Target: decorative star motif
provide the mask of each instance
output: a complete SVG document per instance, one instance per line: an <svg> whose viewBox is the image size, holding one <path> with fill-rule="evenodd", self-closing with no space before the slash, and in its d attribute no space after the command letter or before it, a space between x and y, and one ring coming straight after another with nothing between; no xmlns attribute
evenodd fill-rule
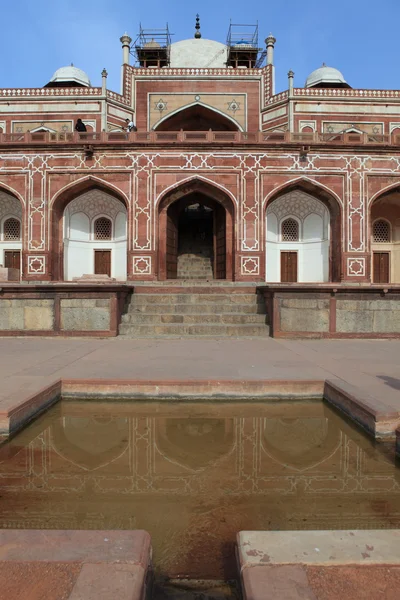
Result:
<svg viewBox="0 0 400 600"><path fill-rule="evenodd" d="M167 109L167 102L166 102L161 98L156 102L155 103L155 109L159 111L161 113Z"/></svg>
<svg viewBox="0 0 400 600"><path fill-rule="evenodd" d="M234 113L235 115L236 111L240 110L240 103L234 99L232 101L228 103L228 111L230 111Z"/></svg>

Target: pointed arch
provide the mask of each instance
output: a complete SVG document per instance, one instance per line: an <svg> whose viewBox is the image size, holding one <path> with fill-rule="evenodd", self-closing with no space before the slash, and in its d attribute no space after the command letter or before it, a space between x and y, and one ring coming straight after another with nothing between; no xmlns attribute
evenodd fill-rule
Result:
<svg viewBox="0 0 400 600"><path fill-rule="evenodd" d="M10 186L1 181L0 182L0 192L3 191L13 196L18 200L19 200L21 204L23 209L27 206L24 199L22 195L13 188Z"/></svg>
<svg viewBox="0 0 400 600"><path fill-rule="evenodd" d="M278 198L294 191L300 191L318 200L326 207L329 213L330 236L329 243L329 281L335 282L341 280L342 266L343 230L343 201L331 190L327 186L306 177L298 177L285 183L271 191L263 200L263 205L264 215L266 215L267 208Z"/></svg>
<svg viewBox="0 0 400 600"><path fill-rule="evenodd" d="M164 198L175 190L182 188L188 184L204 184L209 186L209 190L211 193L214 188L221 191L224 195L228 196L233 203L236 209L238 205L238 202L235 196L224 186L202 175L196 174L183 179L178 182L171 185L164 189L157 197L155 203L155 207L157 208L163 198Z"/></svg>
<svg viewBox="0 0 400 600"><path fill-rule="evenodd" d="M236 202L228 191L211 181L201 177L196 176L185 179L163 191L157 199L158 233L157 237L158 271L159 279L173 278L177 277L178 245L178 223L180 215L189 205L197 204L213 211L213 269L214 277L220 279L233 279L234 251L234 228L236 208Z"/></svg>
<svg viewBox="0 0 400 600"><path fill-rule="evenodd" d="M390 184L377 192L371 196L371 197L368 201L368 207L370 208L373 203L381 197L385 195L390 195L388 194L392 192L396 192L396 191L400 193L400 182L398 179L397 182Z"/></svg>
<svg viewBox="0 0 400 600"><path fill-rule="evenodd" d="M64 279L64 243L63 220L64 212L69 203L76 199L79 196L93 190L97 190L106 193L119 201L127 212L129 204L127 197L122 191L112 184L92 175L88 175L64 186L54 194L50 201L50 205L49 218L52 229L51 248L51 279L59 281Z"/></svg>
<svg viewBox="0 0 400 600"><path fill-rule="evenodd" d="M319 194L323 194L324 198L329 196L337 202L342 209L343 205L343 200L332 190L323 184L307 177L301 176L288 181L275 188L264 197L263 202L263 209L279 195L292 191L297 188L302 190L311 195L317 196L319 199ZM398 185L400 189L400 184L398 184Z"/></svg>
<svg viewBox="0 0 400 600"><path fill-rule="evenodd" d="M55 193L50 200L50 208L54 207L54 205L65 201L65 205L77 196L84 193L90 189L98 188L122 201L126 208L128 208L129 204L128 198L124 192L114 185L94 175L90 174L72 182L64 186Z"/></svg>
<svg viewBox="0 0 400 600"><path fill-rule="evenodd" d="M186 131L205 131L209 130L226 131L243 131L241 125L233 118L214 107L208 105L201 102L195 102L179 108L166 115L153 125L152 129L160 131L178 131L182 129Z"/></svg>

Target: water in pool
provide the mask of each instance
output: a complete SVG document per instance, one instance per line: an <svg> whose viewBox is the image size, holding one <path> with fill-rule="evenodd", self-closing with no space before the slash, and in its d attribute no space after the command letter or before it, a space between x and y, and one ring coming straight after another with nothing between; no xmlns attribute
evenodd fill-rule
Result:
<svg viewBox="0 0 400 600"><path fill-rule="evenodd" d="M235 575L234 545L236 532L243 530L382 528L400 528L400 474L393 457L324 403L315 401L267 403L99 402L66 401L58 404L0 448L0 528L100 529L146 529L152 535L155 567L159 574L172 577L227 579Z"/></svg>

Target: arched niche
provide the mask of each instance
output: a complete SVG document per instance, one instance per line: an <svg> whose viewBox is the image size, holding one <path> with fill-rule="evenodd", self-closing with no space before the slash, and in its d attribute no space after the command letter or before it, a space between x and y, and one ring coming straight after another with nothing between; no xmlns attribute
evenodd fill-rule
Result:
<svg viewBox="0 0 400 600"><path fill-rule="evenodd" d="M341 208L336 198L320 186L307 182L287 186L268 199L266 210L266 282L277 282L284 281L283 272L287 255L296 254L296 278L288 281L309 282L317 282L340 281L341 275L341 252L342 246L341 223ZM282 223L289 218L296 219L299 223L299 237L298 241L283 240L281 232Z"/></svg>
<svg viewBox="0 0 400 600"><path fill-rule="evenodd" d="M370 245L371 249L371 278L373 283L400 283L400 188L395 187L377 196L370 205L369 216ZM377 224L381 224L378 231ZM374 228L376 234L374 237Z"/></svg>
<svg viewBox="0 0 400 600"><path fill-rule="evenodd" d="M126 280L127 272L127 208L124 197L112 187L89 178L82 181L66 189L55 198L51 209L53 231L52 244L52 280L71 280L86 274L94 274L96 270L96 252L103 252L109 262L109 273L111 277L121 281ZM94 232L95 220L102 217L112 220L112 238L107 240L103 239L96 239Z"/></svg>
<svg viewBox="0 0 400 600"><path fill-rule="evenodd" d="M210 130L217 131L237 131L240 129L238 124L226 116L217 111L200 104L195 104L178 111L174 114L161 120L154 128L158 131L206 131Z"/></svg>
<svg viewBox="0 0 400 600"><path fill-rule="evenodd" d="M6 190L0 188L0 265L16 269L22 272L23 224L23 214L21 202L18 198Z"/></svg>

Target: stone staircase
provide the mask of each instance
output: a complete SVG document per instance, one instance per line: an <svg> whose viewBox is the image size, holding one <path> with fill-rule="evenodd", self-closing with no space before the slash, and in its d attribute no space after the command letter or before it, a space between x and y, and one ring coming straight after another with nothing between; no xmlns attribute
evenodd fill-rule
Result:
<svg viewBox="0 0 400 600"><path fill-rule="evenodd" d="M182 236L180 243L180 249L177 260L177 279L213 280L212 255L212 246L208 243L197 239L193 241L190 236Z"/></svg>
<svg viewBox="0 0 400 600"><path fill-rule="evenodd" d="M178 255L177 266L177 275L178 279L213 280L212 258L204 255L199 255L188 253Z"/></svg>
<svg viewBox="0 0 400 600"><path fill-rule="evenodd" d="M120 336L140 338L147 337L153 338L168 337L180 338L185 337L265 337L269 335L264 299L257 292L255 287L217 286L209 285L202 287L197 286L185 287L172 286L167 287L156 285L152 286L137 286L118 330Z"/></svg>

